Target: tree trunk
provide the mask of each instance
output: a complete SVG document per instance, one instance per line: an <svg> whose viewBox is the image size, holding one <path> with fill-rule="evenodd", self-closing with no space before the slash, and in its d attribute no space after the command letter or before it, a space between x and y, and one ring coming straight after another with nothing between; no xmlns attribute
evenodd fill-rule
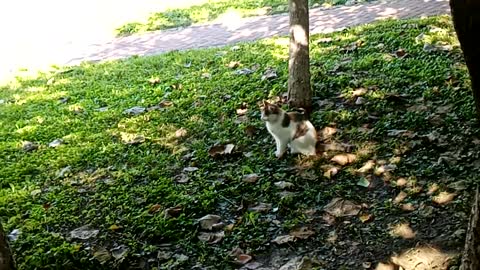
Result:
<svg viewBox="0 0 480 270"><path fill-rule="evenodd" d="M466 234L465 247L462 256L460 270L475 270L480 269L480 251L478 248L480 244L480 225L479 221L480 209L480 197L478 187L477 188L473 205L471 211L471 213Z"/></svg>
<svg viewBox="0 0 480 270"><path fill-rule="evenodd" d="M476 40L477 39L476 35L480 29L480 1L476 0L450 0L451 12L455 30L457 34L469 72L471 80L471 84L477 112L478 119L480 122L480 47Z"/></svg>
<svg viewBox="0 0 480 270"><path fill-rule="evenodd" d="M288 91L288 101L290 106L294 108L303 108L308 116L310 115L312 108L312 94L310 84L309 44L309 19L308 0L289 0L290 28L289 64Z"/></svg>
<svg viewBox="0 0 480 270"><path fill-rule="evenodd" d="M16 270L13 258L8 244L6 235L1 224L0 225L0 270Z"/></svg>

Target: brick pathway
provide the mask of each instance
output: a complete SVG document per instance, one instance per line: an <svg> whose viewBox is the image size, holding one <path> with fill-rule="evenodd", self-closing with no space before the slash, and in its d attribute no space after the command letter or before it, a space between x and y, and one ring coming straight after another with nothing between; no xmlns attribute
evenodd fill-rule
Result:
<svg viewBox="0 0 480 270"><path fill-rule="evenodd" d="M133 55L150 55L175 50L182 50L226 45L245 41L249 41L279 35L288 35L288 14L279 14L281 15L255 17L238 20L234 23L208 24L179 29L160 31L120 38L104 44L99 44L88 47L84 53L70 60L67 64L77 64L83 60L90 60L94 61L127 57ZM310 28L312 34L337 31L343 28L368 23L387 18L406 18L446 14L450 14L448 0L394 0L350 6L344 6L328 9L316 8L310 10Z"/></svg>
<svg viewBox="0 0 480 270"><path fill-rule="evenodd" d="M92 45L76 43L63 44L45 39L46 44L35 52L32 58L41 59L42 68L50 64L66 65L75 65L85 60L97 61L122 58L134 55L152 55L174 50L180 50L218 46L288 34L288 13L279 15L254 17L241 19L233 19L228 23L207 24L178 29L160 31L109 40L104 40ZM311 34L337 31L343 28L361 24L370 23L377 20L389 18L404 18L437 15L442 14L449 14L448 0L389 0L351 6L342 6L328 9L316 8L310 10L310 22ZM14 65L24 65L13 58L11 62L6 61L0 67L0 79L5 71L14 73ZM28 61L29 68L35 69L34 65ZM8 61L9 53L4 51ZM21 49L15 53L22 55Z"/></svg>

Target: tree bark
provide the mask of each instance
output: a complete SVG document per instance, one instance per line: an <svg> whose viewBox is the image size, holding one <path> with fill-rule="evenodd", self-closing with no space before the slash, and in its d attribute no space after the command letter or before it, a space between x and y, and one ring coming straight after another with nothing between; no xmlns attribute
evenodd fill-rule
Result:
<svg viewBox="0 0 480 270"><path fill-rule="evenodd" d="M480 121L480 47L476 40L477 39L476 35L480 29L480 1L476 0L450 0L451 11L454 27L458 37L460 44L470 76L472 89L476 107L478 120Z"/></svg>
<svg viewBox="0 0 480 270"><path fill-rule="evenodd" d="M6 235L3 229L3 227L0 223L0 270L14 270L16 269L12 255L8 244Z"/></svg>
<svg viewBox="0 0 480 270"><path fill-rule="evenodd" d="M289 61L288 94L288 101L290 106L294 108L303 108L308 116L310 115L312 108L312 94L310 84L309 44L309 19L308 0L289 0L290 30Z"/></svg>
<svg viewBox="0 0 480 270"><path fill-rule="evenodd" d="M462 256L460 270L473 270L480 269L480 251L478 248L480 244L480 226L479 222L480 208L480 197L478 187L477 188L473 205L471 211L470 218L466 234L465 247Z"/></svg>

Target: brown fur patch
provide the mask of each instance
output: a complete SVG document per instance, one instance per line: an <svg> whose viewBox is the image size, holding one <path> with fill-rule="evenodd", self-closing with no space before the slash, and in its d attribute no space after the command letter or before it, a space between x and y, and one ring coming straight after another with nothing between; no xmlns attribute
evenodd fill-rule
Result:
<svg viewBox="0 0 480 270"><path fill-rule="evenodd" d="M294 140L305 135L308 131L308 128L304 121L302 121L298 123L295 134L294 135L292 140Z"/></svg>

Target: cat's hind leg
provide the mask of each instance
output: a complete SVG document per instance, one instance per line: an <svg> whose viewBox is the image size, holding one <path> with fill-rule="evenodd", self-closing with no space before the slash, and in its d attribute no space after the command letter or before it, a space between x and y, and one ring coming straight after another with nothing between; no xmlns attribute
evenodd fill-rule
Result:
<svg viewBox="0 0 480 270"><path fill-rule="evenodd" d="M307 135L296 139L291 142L291 150L292 154L314 155L316 155L316 139L312 138L309 138L311 137Z"/></svg>

